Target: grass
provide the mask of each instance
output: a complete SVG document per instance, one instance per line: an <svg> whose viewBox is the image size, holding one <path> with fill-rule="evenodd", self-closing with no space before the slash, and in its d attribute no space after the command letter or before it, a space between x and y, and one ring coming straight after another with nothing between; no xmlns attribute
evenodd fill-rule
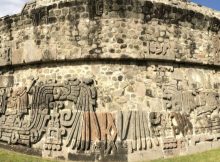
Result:
<svg viewBox="0 0 220 162"><path fill-rule="evenodd" d="M56 160L42 159L43 158L27 155L26 155L19 153L15 152L2 149L0 149L0 162L61 162Z"/></svg>
<svg viewBox="0 0 220 162"><path fill-rule="evenodd" d="M217 150L213 150L205 152L195 154L186 156L175 157L173 158L157 160L151 161L152 162L220 162L220 149L215 149Z"/></svg>
<svg viewBox="0 0 220 162"><path fill-rule="evenodd" d="M220 162L220 149L215 149L217 150L213 150L205 152L192 155L178 157L167 159L163 159L151 161L152 162ZM10 151L2 149L0 149L0 162L61 162L61 161L45 159L41 159L43 158L27 155L23 155L23 154Z"/></svg>

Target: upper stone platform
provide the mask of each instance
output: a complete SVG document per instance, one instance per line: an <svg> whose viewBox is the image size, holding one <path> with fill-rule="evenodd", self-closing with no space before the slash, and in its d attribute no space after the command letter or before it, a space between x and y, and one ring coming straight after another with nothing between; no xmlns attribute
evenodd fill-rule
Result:
<svg viewBox="0 0 220 162"><path fill-rule="evenodd" d="M184 1L152 0L141 0L137 1L129 0L109 0L111 1L101 0L37 0L26 4L20 14L4 17L0 19L0 35L1 39L0 46L0 66L13 65L21 65L45 62L81 60L86 59L119 59L152 60L161 61L163 60L186 63L194 63L204 65L220 66L220 31L220 16L219 12Z"/></svg>
<svg viewBox="0 0 220 162"><path fill-rule="evenodd" d="M202 6L192 2L189 1L191 0L151 0L149 1L160 3L162 3L174 6L178 6L180 8L185 8L191 10L192 10L203 13L203 14L211 16L215 16L219 17L220 16L220 12L219 11L215 11L212 9L208 8L204 6ZM62 0L32 0L31 3L35 2L36 3L36 7L45 6L47 6L53 4L58 3ZM70 2L73 0L65 0L65 2ZM143 2L146 0L139 0L141 3L141 1ZM116 2L118 1L116 0L112 0ZM123 0L126 1L128 0ZM84 0L80 0L82 1Z"/></svg>

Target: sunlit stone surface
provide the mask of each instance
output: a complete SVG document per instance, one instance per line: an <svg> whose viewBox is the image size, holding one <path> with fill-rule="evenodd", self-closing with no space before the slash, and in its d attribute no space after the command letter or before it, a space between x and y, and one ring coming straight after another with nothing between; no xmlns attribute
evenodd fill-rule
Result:
<svg viewBox="0 0 220 162"><path fill-rule="evenodd" d="M220 147L220 97L220 14L210 9L198 6L185 0L83 0L36 0L26 4L21 13L8 17L0 18L0 147L14 148L19 151L28 150L32 153L47 157L74 160L95 161L140 161L193 153Z"/></svg>

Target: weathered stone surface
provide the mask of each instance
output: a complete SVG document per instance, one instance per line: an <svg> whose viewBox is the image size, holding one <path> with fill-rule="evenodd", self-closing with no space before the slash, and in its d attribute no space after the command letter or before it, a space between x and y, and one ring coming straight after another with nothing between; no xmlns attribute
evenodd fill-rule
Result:
<svg viewBox="0 0 220 162"><path fill-rule="evenodd" d="M1 79L2 83L0 103L1 109L1 136L0 140L13 144L20 144L42 149L43 156L46 157L50 156L55 157L63 156L70 159L75 160L80 157L85 157L105 159L119 158L117 154L123 154L125 160L133 160L140 156L139 160L144 159L152 159L151 153L155 152L155 158L157 158L181 154L185 154L218 147L218 137L220 129L219 102L219 80L220 74L218 70L211 69L203 71L203 84L198 84L199 79L196 75L190 76L188 67L181 66L172 68L166 65L151 63L147 65L129 65L101 63L90 65L78 65L62 63L58 66L54 64L49 67L45 66L40 68L37 65L27 69L16 69L13 74L14 82L7 84L3 81L9 74L6 73L1 75ZM128 80L120 81L113 79L120 77L124 78L129 67L134 76ZM164 77L177 73L181 74L183 77L165 79ZM199 74L203 69L193 69L193 74ZM42 123L37 124L38 120L33 119L42 117ZM91 79L82 79L81 81L74 78L85 78L91 75ZM152 74L152 78L146 78L148 73ZM154 66L158 67L153 71L149 70ZM153 92L149 92L149 87L153 87ZM111 71L111 75L106 75L107 71ZM41 139L41 133L44 137L44 140ZM134 87L132 91L128 87ZM157 81L158 76L162 78Z"/></svg>
<svg viewBox="0 0 220 162"><path fill-rule="evenodd" d="M185 0L142 0L136 1L130 0L116 1L94 0L36 0L25 5L21 14L0 18L0 142L9 145L24 146L34 150L40 150L43 157L48 157L72 160L99 161L140 161L193 153L215 148L220 146L220 56L220 40L219 30L220 24L219 13L203 7L199 7Z"/></svg>
<svg viewBox="0 0 220 162"><path fill-rule="evenodd" d="M38 1L26 4L21 14L3 18L0 21L1 44L0 49L0 66L11 64L15 65L26 63L56 61L82 59L101 59L113 58L122 59L167 60L172 61L203 64L220 65L219 56L219 13L213 11L208 9L196 6L195 4L184 1L160 1L162 0L132 2L134 1L115 1L103 3L103 0L74 1L70 0L66 1L36 0Z"/></svg>

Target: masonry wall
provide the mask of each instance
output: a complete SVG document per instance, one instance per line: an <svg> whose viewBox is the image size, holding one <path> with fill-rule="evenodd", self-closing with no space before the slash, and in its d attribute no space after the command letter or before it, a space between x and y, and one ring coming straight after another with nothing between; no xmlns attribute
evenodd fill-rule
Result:
<svg viewBox="0 0 220 162"><path fill-rule="evenodd" d="M185 2L137 1L107 1L95 0L93 1L38 1L26 4L21 14L5 17L0 20L0 67L0 136L1 146L14 147L22 146L31 150L38 150L43 157L48 157L75 160L89 160L110 161L115 160L130 161L147 160L193 153L219 147L220 118L219 111L220 100L219 96L220 90L219 18L217 12Z"/></svg>
<svg viewBox="0 0 220 162"><path fill-rule="evenodd" d="M126 58L145 59L164 59L172 61L193 62L203 64L219 65L219 19L216 17L211 17L199 12L166 4L141 1L136 3L128 2L108 4L107 2L90 3L94 5L88 5L87 1L74 1L65 3L61 1L52 5L34 9L24 10L22 14L4 18L1 21L1 57L1 65L10 65L27 64L35 62L61 60L69 60L89 58L115 58L122 59ZM95 5L99 5L99 8Z"/></svg>

